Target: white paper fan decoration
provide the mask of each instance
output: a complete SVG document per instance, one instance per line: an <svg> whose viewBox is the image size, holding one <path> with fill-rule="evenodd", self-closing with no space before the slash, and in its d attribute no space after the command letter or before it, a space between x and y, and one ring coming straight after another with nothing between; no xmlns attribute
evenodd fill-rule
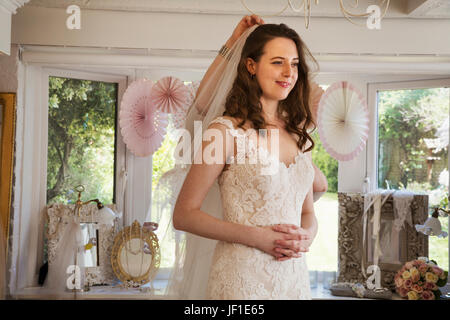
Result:
<svg viewBox="0 0 450 320"><path fill-rule="evenodd" d="M325 92L320 101L318 111L318 129L320 138L325 149L332 157L340 161L349 161L356 157L363 149L367 140L369 131L369 114L365 99L362 93L351 84L346 81L333 83Z"/></svg>

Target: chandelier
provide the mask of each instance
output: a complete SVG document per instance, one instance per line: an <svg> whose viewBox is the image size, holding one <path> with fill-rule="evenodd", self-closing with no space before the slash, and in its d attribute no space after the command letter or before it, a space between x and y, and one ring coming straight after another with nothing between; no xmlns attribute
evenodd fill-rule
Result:
<svg viewBox="0 0 450 320"><path fill-rule="evenodd" d="M305 26L308 30L311 14L311 0L302 0L298 6L293 5L293 0L287 0L284 8L280 11L274 14L270 15L266 15L265 17L272 17L281 15L284 12L290 7L292 11L298 13L303 11L305 19ZM368 9L374 6L369 6L366 13L354 13L350 11L357 9L359 5L359 0L353 0L353 4L347 5L352 8L348 10L344 0L338 0L339 6L342 13L345 18L350 22L356 25L364 26L361 24L355 23L351 18L369 18L373 14L373 10ZM380 21L386 14L391 0L378 0L379 5L375 6L381 11L381 8L384 8L383 13L380 17ZM246 8L246 10L253 14L260 15L254 12L246 5L245 0L241 0L242 5ZM315 5L319 5L319 0L313 0Z"/></svg>

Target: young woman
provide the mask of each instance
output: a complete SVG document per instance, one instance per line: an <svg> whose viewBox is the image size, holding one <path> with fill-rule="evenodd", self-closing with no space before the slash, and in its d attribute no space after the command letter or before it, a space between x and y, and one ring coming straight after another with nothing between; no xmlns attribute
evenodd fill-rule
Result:
<svg viewBox="0 0 450 320"><path fill-rule="evenodd" d="M305 257L300 254L307 251L317 232L317 221L314 214L313 193L314 167L311 160L311 151L314 144L308 133L313 121L309 105L309 70L306 59L312 56L296 32L284 25L263 24L252 28L244 43L237 67L237 74L226 97L224 114L209 122L208 129L214 129L221 133L222 158L214 163L192 164L179 194L173 214L173 227L202 237L218 240L209 274L207 298L214 299L310 299L309 277ZM277 130L279 140L277 146L272 146L271 130L266 131L267 135L248 135L245 162L241 164L233 160L237 157L236 134L237 130L246 133L261 129ZM221 192L224 219L215 218L202 210L202 203L216 180ZM273 175L263 175L261 169L268 163L278 165L278 170ZM251 152L259 154L263 161L248 162ZM203 156L210 143L203 141L200 151ZM279 158L268 151L278 146ZM200 113L204 112L200 99L197 103ZM225 65L223 72L235 66Z"/></svg>
<svg viewBox="0 0 450 320"><path fill-rule="evenodd" d="M208 69L203 78L197 90L197 95L204 101L199 101L196 105L201 113L205 112L205 106L208 106L207 101L211 97L207 94L200 94L203 90L206 84L210 85L217 82L217 76L219 76L227 64L223 63L224 59L223 55L218 55ZM244 16L235 28L231 36L226 42L224 47L231 48L246 30L256 25L260 25L265 23L263 19L255 14L250 16ZM313 162L315 173L314 177L313 190L314 201L316 201L327 191L328 187L327 180L325 176ZM315 112L312 112L314 123L316 123Z"/></svg>

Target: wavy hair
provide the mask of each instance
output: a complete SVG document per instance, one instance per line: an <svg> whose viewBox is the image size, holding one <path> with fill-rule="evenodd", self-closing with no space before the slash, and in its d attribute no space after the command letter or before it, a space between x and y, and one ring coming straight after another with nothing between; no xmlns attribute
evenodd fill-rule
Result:
<svg viewBox="0 0 450 320"><path fill-rule="evenodd" d="M312 150L314 146L314 142L307 130L316 127L310 110L309 98L310 94L310 86L309 81L310 71L306 61L308 57L318 66L316 61L307 47L296 32L284 24L264 24L257 27L248 37L244 45L239 63L237 69L237 76L227 97L225 104L225 110L223 115L237 118L241 120L237 127L242 127L248 119L252 124L257 133L259 129L265 129L267 125L262 115L262 105L260 101L262 91L256 79L252 79L246 65L247 58L251 58L258 63L263 54L266 43L273 39L281 37L293 40L296 46L299 58L298 71L298 79L286 99L279 101L277 112L279 118L284 121L286 131L296 134L299 138L297 142L298 147L301 151L309 139L311 146L304 152Z"/></svg>

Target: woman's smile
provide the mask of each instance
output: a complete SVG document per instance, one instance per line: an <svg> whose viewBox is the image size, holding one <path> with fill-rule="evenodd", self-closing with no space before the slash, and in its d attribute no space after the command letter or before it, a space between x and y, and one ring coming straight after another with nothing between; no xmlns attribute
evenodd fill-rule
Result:
<svg viewBox="0 0 450 320"><path fill-rule="evenodd" d="M292 85L291 84L290 82L279 81L276 81L277 84L284 88L288 88Z"/></svg>

